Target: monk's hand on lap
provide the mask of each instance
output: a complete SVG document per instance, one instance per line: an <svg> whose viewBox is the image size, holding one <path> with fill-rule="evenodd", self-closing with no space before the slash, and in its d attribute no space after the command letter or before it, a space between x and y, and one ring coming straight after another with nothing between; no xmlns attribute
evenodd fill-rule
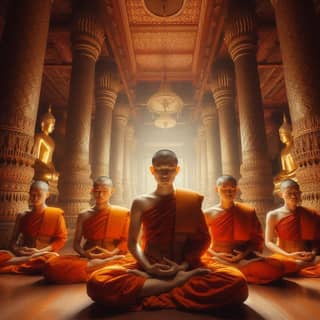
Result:
<svg viewBox="0 0 320 320"><path fill-rule="evenodd" d="M35 253L39 252L40 251L36 248L24 247L20 247L22 248L18 248L17 251L18 255L25 256L30 256L34 254Z"/></svg>
<svg viewBox="0 0 320 320"><path fill-rule="evenodd" d="M227 262L234 262L233 259L234 259L234 255L232 253L220 252L218 253L216 253L215 256Z"/></svg>
<svg viewBox="0 0 320 320"><path fill-rule="evenodd" d="M173 275L171 274L175 275L176 273L173 274L170 266L166 264L158 263L157 263L150 265L151 266L146 269L146 272L152 276L159 278L170 277Z"/></svg>
<svg viewBox="0 0 320 320"><path fill-rule="evenodd" d="M313 260L315 256L311 253L313 252L302 251L298 251L300 252L292 252L287 255L295 259L306 262L309 262Z"/></svg>

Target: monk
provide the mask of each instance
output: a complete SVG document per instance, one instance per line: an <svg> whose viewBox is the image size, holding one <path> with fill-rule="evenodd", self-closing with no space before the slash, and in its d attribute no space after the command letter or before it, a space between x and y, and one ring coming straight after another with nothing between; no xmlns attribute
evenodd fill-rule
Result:
<svg viewBox="0 0 320 320"><path fill-rule="evenodd" d="M92 192L95 202L93 207L79 214L74 239L73 248L80 255L61 256L50 260L46 266L44 273L45 278L50 282L64 284L86 282L91 273L101 267L109 264L116 260L124 258L124 255L127 251L127 238L129 210L118 206L110 205L109 200L113 191L112 180L105 176L100 176L94 182Z"/></svg>
<svg viewBox="0 0 320 320"><path fill-rule="evenodd" d="M46 262L50 259L58 255L57 253L64 245L66 241L67 233L62 209L46 206L46 200L49 195L49 187L46 182L38 180L32 183L30 190L30 201L31 209L23 213L17 215L12 237L10 244L11 251L0 251L0 273L33 274L41 274Z"/></svg>
<svg viewBox="0 0 320 320"><path fill-rule="evenodd" d="M301 191L298 183L290 179L285 179L280 184L280 195L284 202L284 206L269 212L266 219L266 230L265 239L266 247L275 253L273 256L284 263L286 270L286 274L291 274L306 277L320 277L320 258L319 254L320 246L320 217L319 212L299 205L301 198Z"/></svg>
<svg viewBox="0 0 320 320"><path fill-rule="evenodd" d="M238 270L218 264L208 266L202 263L200 259L207 249L210 243L210 238L201 208L203 197L195 192L186 190L176 190L174 186L174 180L179 171L178 160L174 152L167 150L159 150L153 157L150 170L156 181L157 185L155 192L137 197L132 203L128 240L128 249L138 262L129 264L103 268L93 273L87 284L87 293L95 301L102 304L109 309L134 310L168 308L175 308L194 311L204 311L241 303L247 298L248 290L244 277Z"/></svg>
<svg viewBox="0 0 320 320"><path fill-rule="evenodd" d="M249 283L264 284L277 280L283 276L284 269L281 263L274 259L263 257L261 253L263 249L263 232L261 226L254 209L242 203L234 201L238 191L237 181L233 176L227 175L223 175L218 178L216 182L216 190L221 201L216 205L204 211L211 235L212 240L211 247L207 250L212 259L238 268L245 276Z"/></svg>

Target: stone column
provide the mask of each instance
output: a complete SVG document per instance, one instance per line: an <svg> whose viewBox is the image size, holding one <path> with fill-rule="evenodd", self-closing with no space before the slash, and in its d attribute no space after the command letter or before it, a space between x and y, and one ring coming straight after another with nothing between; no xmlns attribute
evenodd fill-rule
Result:
<svg viewBox="0 0 320 320"><path fill-rule="evenodd" d="M234 73L232 61L226 60L216 62L213 68L212 79L210 86L216 105L218 113L220 137L222 168L222 173L233 175L237 180L240 176L239 142L238 137L238 124L236 118L234 91Z"/></svg>
<svg viewBox="0 0 320 320"><path fill-rule="evenodd" d="M94 179L101 175L109 176L110 149L111 139L112 117L112 113L118 93L120 89L120 79L115 64L110 61L100 60L96 66L96 80L95 93L96 109L93 127L93 135L94 147L91 168L92 166L92 178Z"/></svg>
<svg viewBox="0 0 320 320"><path fill-rule="evenodd" d="M312 0L300 1L295 1L284 0L280 1L272 1L274 6L283 64L285 81L291 119L293 128L294 148L293 157L298 166L296 174L297 178L302 190L302 199L305 206L313 207L320 210L320 110L319 106L320 96L320 63L319 59L320 55L320 46L315 33L318 28L314 5Z"/></svg>
<svg viewBox="0 0 320 320"><path fill-rule="evenodd" d="M242 193L241 198L246 202L256 208L258 214L262 222L264 222L266 213L273 205L273 198L272 193L273 189L271 165L268 155L262 103L256 57L256 36L255 29L254 10L252 6L252 1L246 0L240 0L238 1L231 1L229 9L229 16L226 22L225 35L225 41L235 66L235 72L238 100L242 153L242 164L240 169L241 177L239 185Z"/></svg>
<svg viewBox="0 0 320 320"><path fill-rule="evenodd" d="M133 191L132 170L133 155L134 133L134 129L132 125L131 124L127 126L125 136L125 141L124 148L125 146L124 155L124 165L123 186L123 199L124 203L127 207L131 204L133 195Z"/></svg>
<svg viewBox="0 0 320 320"><path fill-rule="evenodd" d="M120 102L115 108L113 114L112 137L111 145L110 166L110 173L115 189L115 191L112 197L112 203L116 205L123 205L124 203L123 176L124 178L124 149L126 128L128 121L130 113L130 109L128 105Z"/></svg>
<svg viewBox="0 0 320 320"><path fill-rule="evenodd" d="M200 139L199 130L194 140L195 159L194 177L194 189L200 192L201 187L200 186L200 180L201 166L201 162L200 151L201 153L200 146Z"/></svg>
<svg viewBox="0 0 320 320"><path fill-rule="evenodd" d="M207 192L208 188L208 169L207 164L208 166L207 157L207 148L206 133L206 129L203 125L199 127L198 132L199 152L199 180L198 178L199 184L199 190L203 195L207 197L208 196Z"/></svg>
<svg viewBox="0 0 320 320"><path fill-rule="evenodd" d="M51 0L27 0L13 3L10 8L2 38L0 58L0 145L0 247L6 246L10 237L16 214L28 208L28 195L31 181L34 174L33 166L35 158L33 151L34 135L39 99L49 24Z"/></svg>
<svg viewBox="0 0 320 320"><path fill-rule="evenodd" d="M216 108L212 105L206 105L202 110L202 115L201 113L202 120L205 130L206 139L207 169L207 181L206 192L207 198L206 205L211 206L217 203L219 200L216 192L214 191L216 179L221 175L221 156L220 147L219 128Z"/></svg>
<svg viewBox="0 0 320 320"><path fill-rule="evenodd" d="M78 7L74 8L76 13L73 20L72 41L73 58L70 88L66 136L65 163L59 180L60 202L61 206L65 211L65 215L68 227L72 229L75 225L78 213L89 206L90 194L90 190L92 186L92 182L90 178L89 153L89 145L94 84L95 70L95 64L100 52L101 47L104 37L103 29L97 17L96 5L97 1L77 1Z"/></svg>

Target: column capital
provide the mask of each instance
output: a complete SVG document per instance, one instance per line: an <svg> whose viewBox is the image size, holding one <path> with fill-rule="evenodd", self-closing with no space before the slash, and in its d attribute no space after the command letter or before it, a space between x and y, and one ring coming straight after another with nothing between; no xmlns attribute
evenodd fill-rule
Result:
<svg viewBox="0 0 320 320"><path fill-rule="evenodd" d="M217 112L215 106L212 104L207 104L203 106L201 112L201 116L202 122L205 128L206 128L212 125L217 116Z"/></svg>
<svg viewBox="0 0 320 320"><path fill-rule="evenodd" d="M252 53L256 54L256 47L257 39L255 29L256 26L254 8L252 1L248 0L237 0L230 3L229 11L229 15L226 22L224 40L227 46L229 52L233 61L236 61L240 56Z"/></svg>
<svg viewBox="0 0 320 320"><path fill-rule="evenodd" d="M97 10L96 1L84 2L86 1L81 1L76 10L75 14L73 18L71 39L72 43L72 51L88 57L96 61L99 55L101 50L101 46L104 40L104 29L102 23L99 18Z"/></svg>
<svg viewBox="0 0 320 320"><path fill-rule="evenodd" d="M132 141L133 143L135 132L135 130L132 124L128 124L126 130L126 137L127 141Z"/></svg>
<svg viewBox="0 0 320 320"><path fill-rule="evenodd" d="M116 64L109 60L99 60L96 66L95 89L96 104L101 104L113 109L118 93L121 89L121 83Z"/></svg>
<svg viewBox="0 0 320 320"><path fill-rule="evenodd" d="M121 127L125 127L127 124L129 119L130 113L130 108L128 104L124 103L118 103L113 112L113 116L114 118Z"/></svg>
<svg viewBox="0 0 320 320"><path fill-rule="evenodd" d="M234 88L235 84L234 71L233 64L231 60L221 60L216 63L213 67L212 72L212 81L208 84L212 92L217 108L218 109L226 103L228 103L233 100L234 96Z"/></svg>

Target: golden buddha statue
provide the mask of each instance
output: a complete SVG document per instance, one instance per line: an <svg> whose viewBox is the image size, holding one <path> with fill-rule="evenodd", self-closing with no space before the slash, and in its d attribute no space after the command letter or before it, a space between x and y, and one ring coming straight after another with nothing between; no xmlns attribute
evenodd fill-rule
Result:
<svg viewBox="0 0 320 320"><path fill-rule="evenodd" d="M279 186L281 181L285 179L292 179L296 181L296 172L297 166L292 156L293 144L292 130L291 126L288 122L286 117L284 113L283 119L283 123L279 129L279 134L281 142L285 145L281 152L281 171L274 177L275 193L279 193Z"/></svg>
<svg viewBox="0 0 320 320"><path fill-rule="evenodd" d="M36 159L34 169L35 167L35 171L34 180L42 180L48 182L50 194L54 196L58 195L57 185L58 183L59 173L55 169L52 159L53 154L55 147L55 142L50 136L54 129L55 123L56 120L51 111L51 106L49 106L48 112L44 114L41 120L41 133L36 133L35 138L34 148Z"/></svg>

